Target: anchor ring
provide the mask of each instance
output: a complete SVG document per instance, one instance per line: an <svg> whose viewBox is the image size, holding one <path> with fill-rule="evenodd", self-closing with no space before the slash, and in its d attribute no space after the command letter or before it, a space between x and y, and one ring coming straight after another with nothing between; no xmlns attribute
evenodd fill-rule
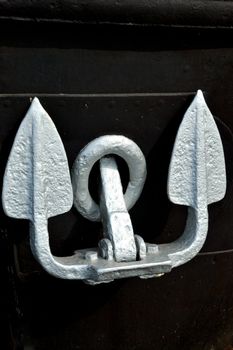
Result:
<svg viewBox="0 0 233 350"><path fill-rule="evenodd" d="M101 215L99 206L92 198L89 192L88 185L89 175L94 164L103 157L110 154L115 154L123 158L127 163L129 170L129 182L124 197L127 210L130 210L134 205L140 196L146 179L146 163L145 158L141 150L136 143L126 137L119 135L106 135L97 138L90 142L82 149L74 162L72 170L72 181L74 196L74 205L79 212L86 218L92 221L100 221Z"/></svg>

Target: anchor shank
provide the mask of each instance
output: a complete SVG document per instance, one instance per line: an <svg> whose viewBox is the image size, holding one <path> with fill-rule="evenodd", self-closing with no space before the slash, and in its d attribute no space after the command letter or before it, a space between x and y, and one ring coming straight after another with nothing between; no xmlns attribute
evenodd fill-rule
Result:
<svg viewBox="0 0 233 350"><path fill-rule="evenodd" d="M114 258L117 262L128 261L135 261L137 253L133 229L130 217L126 207L120 178L116 162L113 157L105 157L100 160L101 186L100 203L101 217L104 229L104 236L110 240L112 244Z"/></svg>

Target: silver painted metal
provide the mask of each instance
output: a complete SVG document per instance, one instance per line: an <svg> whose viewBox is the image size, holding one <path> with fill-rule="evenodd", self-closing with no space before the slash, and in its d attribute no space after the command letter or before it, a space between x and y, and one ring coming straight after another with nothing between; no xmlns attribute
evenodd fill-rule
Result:
<svg viewBox="0 0 233 350"><path fill-rule="evenodd" d="M190 260L199 252L206 238L208 227L208 218L207 205L223 199L226 189L226 179L224 153L218 129L201 93L203 92L199 91L185 114L177 135L170 164L168 182L168 194L171 201L176 204L189 206L186 228L180 238L174 242L160 245L145 243L141 237L134 234L127 209L135 203L141 192L146 177L144 158L139 148L134 146L132 151L132 141L121 136L105 136L95 140L83 149L74 164L73 173L74 202L78 210L86 217L92 220L102 219L104 228L104 237L99 244L99 248L87 249L76 251L72 257L56 257L51 254L47 224L48 218L68 211L72 204L72 189L65 151L54 124L37 99L34 99L30 108L17 133L5 172L2 197L5 213L11 217L29 219L31 223L30 236L31 246L34 256L49 273L59 278L80 279L91 284L111 281L115 279L136 276L143 278L157 277ZM88 178L92 165L100 158L102 184L100 209L93 201L88 191ZM110 153L116 153L125 159L130 169L130 182L124 200L117 167L113 159L104 157ZM115 140L112 147L110 140ZM134 163L139 160L139 165Z"/></svg>
<svg viewBox="0 0 233 350"><path fill-rule="evenodd" d="M89 175L92 168L95 163L106 155L115 154L123 158L126 162L128 164L130 176L130 180L124 196L127 209L130 210L136 202L140 195L143 188L146 177L146 164L144 156L141 150L132 140L120 135L106 135L95 139L82 149L75 161L72 170L72 180L74 195L74 205L82 215L92 221L101 221L101 215L99 207L93 200L90 195L88 188Z"/></svg>
<svg viewBox="0 0 233 350"><path fill-rule="evenodd" d="M192 259L201 249L205 241L208 229L208 215L207 206L212 203L219 201L225 196L226 188L226 178L225 161L222 143L215 121L204 99L202 92L199 89L192 103L186 112L178 132L173 150L169 171L168 182L168 194L170 201L176 204L189 206L188 216L184 232L178 240L172 243L159 246L160 253L168 254L173 267L181 265Z"/></svg>
<svg viewBox="0 0 233 350"><path fill-rule="evenodd" d="M110 240L115 261L119 262L124 261L135 261L137 253L132 224L125 204L121 182L116 162L113 157L103 157L100 161L101 187L100 204L100 210L103 227L104 236ZM103 258L108 254L105 251ZM110 250L108 246L106 250Z"/></svg>

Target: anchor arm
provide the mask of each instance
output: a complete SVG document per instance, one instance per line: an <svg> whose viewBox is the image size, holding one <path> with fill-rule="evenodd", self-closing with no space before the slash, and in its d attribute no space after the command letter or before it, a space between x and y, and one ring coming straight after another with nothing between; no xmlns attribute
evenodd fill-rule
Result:
<svg viewBox="0 0 233 350"><path fill-rule="evenodd" d="M185 228L182 236L175 241L171 243L158 245L158 249L162 255L163 254L168 255L171 261L172 267L176 267L180 265L184 264L196 256L201 249L206 239L207 234L208 230L208 212L207 208L202 210L189 207L188 210L188 215Z"/></svg>
<svg viewBox="0 0 233 350"><path fill-rule="evenodd" d="M95 274L95 270L92 269L90 265L89 266L85 260L85 255L75 254L71 256L65 257L57 257L52 255L49 243L48 223L46 218L37 217L35 221L30 223L30 244L32 252L35 258L47 272L55 277L66 279L80 279L93 278Z"/></svg>
<svg viewBox="0 0 233 350"><path fill-rule="evenodd" d="M176 204L188 206L188 216L185 229L181 237L174 242L158 246L159 251L168 255L172 263L172 268L185 263L193 258L201 249L206 239L208 228L208 204L216 202L220 200L224 197L226 190L226 175L224 154L221 139L213 117L204 99L203 93L199 90L187 111L179 128L174 146L169 170L168 181L168 195L171 201Z"/></svg>

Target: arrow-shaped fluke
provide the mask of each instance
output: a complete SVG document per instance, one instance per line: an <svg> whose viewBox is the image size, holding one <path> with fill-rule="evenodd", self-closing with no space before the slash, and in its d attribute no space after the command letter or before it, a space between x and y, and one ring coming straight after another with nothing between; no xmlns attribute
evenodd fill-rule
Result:
<svg viewBox="0 0 233 350"><path fill-rule="evenodd" d="M174 146L169 170L168 181L168 196L173 203L188 206L188 216L185 229L182 235L175 241L169 244L159 245L159 251L168 255L171 261L173 267L181 265L192 259L201 249L205 241L208 230L208 212L207 208L208 204L219 201L224 197L226 190L226 175L224 154L221 139L213 117L204 99L202 92L199 90L190 106L185 114L178 131Z"/></svg>
<svg viewBox="0 0 233 350"><path fill-rule="evenodd" d="M28 219L33 221L37 215L47 218L61 214L68 211L71 208L73 199L71 183L68 165L65 151L62 142L54 124L49 116L42 106L37 98L34 98L29 109L18 130L8 161L4 178L2 198L4 210L7 215L14 218Z"/></svg>
<svg viewBox="0 0 233 350"><path fill-rule="evenodd" d="M226 190L226 177L224 153L220 135L213 117L206 103L202 92L199 90L190 106L185 114L177 135L172 155L169 172L168 183L168 193L170 200L174 203L189 206L195 208L201 205L206 205L220 200L224 197Z"/></svg>

